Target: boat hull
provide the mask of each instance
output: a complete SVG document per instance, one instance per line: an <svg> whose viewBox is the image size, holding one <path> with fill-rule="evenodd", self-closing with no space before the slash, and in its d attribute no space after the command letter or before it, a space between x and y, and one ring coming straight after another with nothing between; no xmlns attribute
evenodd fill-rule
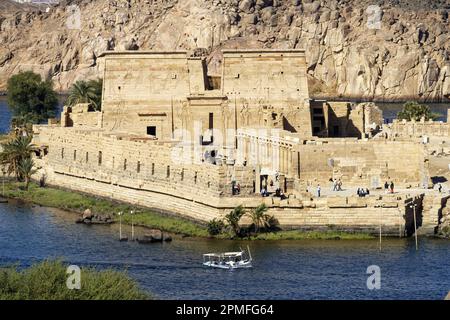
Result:
<svg viewBox="0 0 450 320"><path fill-rule="evenodd" d="M203 265L208 267L224 269L232 269L247 268L251 268L252 266L251 262L249 261L234 263L215 263L207 261L208 262L204 262Z"/></svg>

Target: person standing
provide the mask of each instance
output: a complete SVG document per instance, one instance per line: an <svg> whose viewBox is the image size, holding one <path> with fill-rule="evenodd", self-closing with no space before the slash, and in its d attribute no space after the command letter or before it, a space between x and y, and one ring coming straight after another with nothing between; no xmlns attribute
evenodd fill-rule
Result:
<svg viewBox="0 0 450 320"><path fill-rule="evenodd" d="M438 190L440 194L442 191L442 186L439 182Z"/></svg>
<svg viewBox="0 0 450 320"><path fill-rule="evenodd" d="M385 193L388 193L389 185L387 181L386 180L384 185Z"/></svg>
<svg viewBox="0 0 450 320"><path fill-rule="evenodd" d="M394 185L393 181L391 181L390 186L390 192L393 193L394 193Z"/></svg>
<svg viewBox="0 0 450 320"><path fill-rule="evenodd" d="M319 183L317 186L317 194L319 198L321 195L321 188Z"/></svg>

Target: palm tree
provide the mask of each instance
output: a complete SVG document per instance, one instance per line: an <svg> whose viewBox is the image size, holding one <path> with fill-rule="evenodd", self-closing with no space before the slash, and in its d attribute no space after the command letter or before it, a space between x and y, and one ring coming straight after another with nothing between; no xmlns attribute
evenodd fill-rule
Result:
<svg viewBox="0 0 450 320"><path fill-rule="evenodd" d="M100 110L101 98L101 88L100 90L102 84L101 80L96 81L95 79L90 81L78 81L72 85L69 96L66 103L70 106L73 106L80 103L89 103L93 105L96 110Z"/></svg>
<svg viewBox="0 0 450 320"><path fill-rule="evenodd" d="M28 190L29 185L31 178L31 176L37 172L37 171L34 167L34 161L30 158L23 158L19 163L18 169L20 173L20 174L23 178L25 183L25 190Z"/></svg>
<svg viewBox="0 0 450 320"><path fill-rule="evenodd" d="M17 135L31 135L32 131L32 124L36 122L36 118L33 114L29 113L21 115L15 116L11 119L11 126L14 131Z"/></svg>
<svg viewBox="0 0 450 320"><path fill-rule="evenodd" d="M22 160L31 158L31 154L38 148L33 144L31 142L33 137L29 136L18 136L13 139L3 144L2 145L2 151L0 154L0 164L6 168L8 175L14 174L19 181L23 179L23 177L19 169L19 165Z"/></svg>
<svg viewBox="0 0 450 320"><path fill-rule="evenodd" d="M227 223L232 229L235 235L239 235L240 233L240 227L239 222L242 217L246 214L246 211L241 204L240 206L235 207L230 213L225 216L225 220Z"/></svg>
<svg viewBox="0 0 450 320"><path fill-rule="evenodd" d="M266 213L268 209L268 207L263 203L254 209L249 212L251 213L248 214L252 221L255 229L255 233L257 233L261 227L263 228L267 228L271 227L271 223L273 220L273 216L271 216Z"/></svg>

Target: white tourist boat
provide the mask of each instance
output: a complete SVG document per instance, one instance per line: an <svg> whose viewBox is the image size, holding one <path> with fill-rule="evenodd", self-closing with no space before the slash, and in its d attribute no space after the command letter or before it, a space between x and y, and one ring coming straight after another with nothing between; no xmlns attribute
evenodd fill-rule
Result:
<svg viewBox="0 0 450 320"><path fill-rule="evenodd" d="M203 265L210 267L217 268L227 269L248 268L252 267L252 258L249 247L247 247L247 252L241 249L241 251L237 252L212 253L203 254Z"/></svg>

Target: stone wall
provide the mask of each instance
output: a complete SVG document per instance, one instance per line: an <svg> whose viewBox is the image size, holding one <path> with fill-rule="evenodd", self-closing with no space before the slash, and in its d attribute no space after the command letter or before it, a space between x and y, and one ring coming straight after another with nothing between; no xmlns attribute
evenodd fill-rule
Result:
<svg viewBox="0 0 450 320"><path fill-rule="evenodd" d="M448 122L436 121L407 121L405 120L401 121L395 120L390 126L391 135L394 137L421 137L425 135L428 136L439 136L448 137L450 134L450 127Z"/></svg>
<svg viewBox="0 0 450 320"><path fill-rule="evenodd" d="M370 140L332 139L323 140L311 141L299 146L300 166L300 180L305 180L314 185L318 183L328 186L330 178L341 178L344 186L373 187L381 187L386 180L393 181L397 187L421 186L424 178L428 176L425 161L424 146L414 142L386 141L382 142ZM398 155L402 155L402 161L398 160Z"/></svg>
<svg viewBox="0 0 450 320"><path fill-rule="evenodd" d="M36 165L42 168L35 178L40 178L44 173L49 184L176 214L202 222L222 217L235 207L242 204L249 209L254 208L263 202L269 206L269 214L273 214L283 228L328 228L377 231L381 222L385 234L397 235L406 223L403 218L405 196L385 196L380 200L376 197L365 197L312 198L308 195L302 196L291 195L285 200L270 197L265 198L252 194L252 169L248 167L235 167L224 164L195 163L185 164L182 157L177 153L173 143L156 141L145 137L107 133L101 130L40 126L34 126L35 135L34 143L47 150L36 159ZM242 191L240 196L231 196L231 180L236 180L241 183ZM382 218L378 207L380 203L383 205Z"/></svg>

